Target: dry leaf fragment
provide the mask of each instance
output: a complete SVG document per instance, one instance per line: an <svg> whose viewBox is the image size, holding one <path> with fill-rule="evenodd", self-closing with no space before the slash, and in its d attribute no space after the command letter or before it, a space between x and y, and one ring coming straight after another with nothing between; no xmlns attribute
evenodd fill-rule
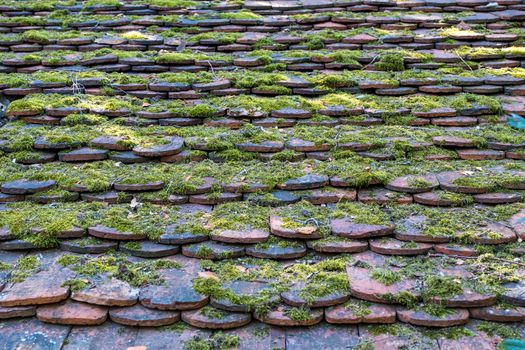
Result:
<svg viewBox="0 0 525 350"><path fill-rule="evenodd" d="M317 231L317 227L311 226L304 226L306 227L301 227L295 230L301 234L308 235L312 234Z"/></svg>
<svg viewBox="0 0 525 350"><path fill-rule="evenodd" d="M202 278L211 278L217 280L219 280L218 276L214 273L210 271L200 271L202 272L198 272L198 276Z"/></svg>

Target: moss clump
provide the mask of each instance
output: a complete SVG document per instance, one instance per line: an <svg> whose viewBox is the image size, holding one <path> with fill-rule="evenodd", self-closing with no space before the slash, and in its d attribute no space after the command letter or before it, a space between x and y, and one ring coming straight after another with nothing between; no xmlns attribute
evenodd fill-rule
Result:
<svg viewBox="0 0 525 350"><path fill-rule="evenodd" d="M141 244L138 242L127 242L123 245L125 249L133 250L137 250L141 249Z"/></svg>
<svg viewBox="0 0 525 350"><path fill-rule="evenodd" d="M177 269L182 267L179 263L169 260L161 260L138 262L134 262L128 261L124 256L113 254L92 258L82 256L78 259L68 256L58 263L67 264L71 270L77 273L77 279L81 279L88 283L89 279L101 275L106 275L110 278L115 278L126 282L135 287L139 287L153 284L158 285L164 282L159 270L166 269Z"/></svg>
<svg viewBox="0 0 525 350"><path fill-rule="evenodd" d="M387 71L402 71L405 69L404 64L404 53L398 52L386 52L388 53L381 54L379 58L378 62L375 63L375 67L380 70Z"/></svg>
<svg viewBox="0 0 525 350"><path fill-rule="evenodd" d="M315 232L325 236L330 233L329 223L327 219L328 213L327 209L322 207L317 206L303 200L302 202L280 208L274 213L281 218L283 227L311 233Z"/></svg>
<svg viewBox="0 0 525 350"><path fill-rule="evenodd" d="M388 215L381 210L380 206L376 205L368 205L360 203L348 202L341 202L336 205L336 209L331 215L332 218L347 218L356 223L369 224L386 225L390 224L390 220Z"/></svg>
<svg viewBox="0 0 525 350"><path fill-rule="evenodd" d="M412 215L421 215L427 218L419 227L422 234L434 237L449 237L457 241L463 241L467 238L484 237L488 237L489 233L483 225L488 220L495 222L505 221L524 207L520 202L515 204L501 205L490 207L470 207L446 209L440 208L431 208L419 205L408 205L389 207L390 213L394 221L403 220ZM467 233L462 235L464 239L461 238L461 233ZM490 236L495 236L491 233Z"/></svg>
<svg viewBox="0 0 525 350"><path fill-rule="evenodd" d="M292 307L285 310L284 314L292 320L295 321L306 321L311 319L311 316L310 311L308 308L300 307Z"/></svg>
<svg viewBox="0 0 525 350"><path fill-rule="evenodd" d="M424 333L424 335L432 339L446 339L457 340L464 337L472 337L476 335L473 331L465 327L459 326L457 327L449 327L444 329L434 330L429 330Z"/></svg>
<svg viewBox="0 0 525 350"><path fill-rule="evenodd" d="M217 112L216 108L212 106L205 104L198 104L198 105L191 107L181 109L181 115L185 116L186 117L203 119L210 118L214 117Z"/></svg>
<svg viewBox="0 0 525 350"><path fill-rule="evenodd" d="M343 304L346 309L351 310L353 315L356 317L364 317L371 314L372 312L369 308L371 304L367 302L357 299L353 300L351 300Z"/></svg>
<svg viewBox="0 0 525 350"><path fill-rule="evenodd" d="M272 235L268 239L268 240L264 242L258 243L255 245L255 249L260 250L266 250L276 246L280 248L299 248L303 246L298 242L291 240L280 239Z"/></svg>
<svg viewBox="0 0 525 350"><path fill-rule="evenodd" d="M155 58L156 63L165 64L172 64L181 63L189 61L193 61L193 57L191 54L174 52L169 52L171 53L164 53L159 55Z"/></svg>
<svg viewBox="0 0 525 350"><path fill-rule="evenodd" d="M218 300L228 300L234 304L247 306L249 310L253 310L259 315L264 315L269 312L275 300L277 300L278 291L276 289L272 288L265 289L255 295L240 295L235 293L232 289L224 287L218 277L200 277L193 280L193 287L198 293L210 296ZM236 274L242 274L238 269ZM228 266L230 262L225 265Z"/></svg>
<svg viewBox="0 0 525 350"><path fill-rule="evenodd" d="M24 40L37 43L45 44L49 43L50 39L50 37L46 31L31 30L23 32L22 37Z"/></svg>
<svg viewBox="0 0 525 350"><path fill-rule="evenodd" d="M147 35L138 31L130 31L128 32L127 32L120 34L120 37L127 39L133 40L134 39L147 39L148 37Z"/></svg>
<svg viewBox="0 0 525 350"><path fill-rule="evenodd" d="M424 178L422 177L412 177L408 179L408 184L410 187L417 188L427 188L433 185L432 184L432 183Z"/></svg>
<svg viewBox="0 0 525 350"><path fill-rule="evenodd" d="M376 268L370 271L370 277L371 277L381 283L388 286L393 284L402 280L402 275L392 270L387 269L383 268Z"/></svg>
<svg viewBox="0 0 525 350"><path fill-rule="evenodd" d="M263 229L268 227L268 218L270 214L269 208L259 206L244 202L239 203L229 203L216 206L214 210L212 211L208 226L211 230L230 230Z"/></svg>
<svg viewBox="0 0 525 350"><path fill-rule="evenodd" d="M223 45L232 44L236 42L242 35L241 33L231 33L211 32L207 32L194 35L190 38L190 42L200 42L204 40L207 41L209 40L216 41ZM202 56L201 59L205 59Z"/></svg>
<svg viewBox="0 0 525 350"><path fill-rule="evenodd" d="M492 179L489 173L484 175L479 175L466 176L460 177L454 180L453 183L458 186L462 186L472 188L485 188L489 190L494 190L497 186L497 184L493 178Z"/></svg>
<svg viewBox="0 0 525 350"><path fill-rule="evenodd" d="M240 343L240 337L235 335L228 335L221 332L217 332L208 339L203 339L197 336L194 337L190 340L184 343L184 350L228 350L233 349L238 347Z"/></svg>
<svg viewBox="0 0 525 350"><path fill-rule="evenodd" d="M403 242L401 246L403 248L410 249L414 249L418 247L417 243L413 241L409 241L411 242Z"/></svg>
<svg viewBox="0 0 525 350"><path fill-rule="evenodd" d="M158 329L163 332L173 332L179 334L183 333L183 332L189 328L189 325L183 322L178 322L176 323L171 325L159 327Z"/></svg>
<svg viewBox="0 0 525 350"><path fill-rule="evenodd" d="M41 248L49 248L58 245L57 235L77 227L84 227L84 222L82 217L77 215L78 211L85 210L88 212L99 206L91 204L87 205L76 204L56 204L41 206L25 202L21 202L9 206L7 210L0 211L0 221L8 228L10 233L14 235L19 239L25 240Z"/></svg>
<svg viewBox="0 0 525 350"><path fill-rule="evenodd" d="M82 279L72 279L64 282L61 286L64 287L69 287L72 292L80 291L86 288L89 284L90 283L86 280Z"/></svg>
<svg viewBox="0 0 525 350"><path fill-rule="evenodd" d="M296 161L297 157L301 154L299 152L292 150L282 150L284 151L277 152L272 155L272 160L280 161L281 162L292 161Z"/></svg>
<svg viewBox="0 0 525 350"><path fill-rule="evenodd" d="M197 292L204 295L213 296L219 296L222 292L221 283L219 279L214 277L199 277L192 280L193 287Z"/></svg>
<svg viewBox="0 0 525 350"><path fill-rule="evenodd" d="M68 126L83 125L98 125L102 124L108 120L108 118L104 116L100 115L90 114L70 114L62 119L61 123Z"/></svg>
<svg viewBox="0 0 525 350"><path fill-rule="evenodd" d="M205 259L215 256L215 252L210 247L203 245L201 245L195 254L198 258Z"/></svg>
<svg viewBox="0 0 525 350"><path fill-rule="evenodd" d="M84 7L87 8L95 6L112 6L117 7L117 8L121 6L120 0L89 0L84 3Z"/></svg>
<svg viewBox="0 0 525 350"><path fill-rule="evenodd" d="M420 310L432 316L437 317L444 317L446 316L454 313L454 310L446 307L445 305L437 303L427 303L421 306L415 308L419 310Z"/></svg>
<svg viewBox="0 0 525 350"><path fill-rule="evenodd" d="M220 158L218 159L222 159L227 162L236 161L244 161L253 160L257 158L257 154L253 152L246 152L236 149L228 149L216 153L216 155Z"/></svg>
<svg viewBox="0 0 525 350"><path fill-rule="evenodd" d="M279 294L295 285L299 288L300 297L305 299L309 303L320 297L339 292L345 293L349 290L349 285L345 271L345 267L348 262L348 257L326 259L315 264L297 263L283 269L282 265L275 261L247 258L237 259L233 261L223 261L219 262L203 261L201 264L204 269L214 273L208 278L198 278L193 280L194 289L201 294L209 295L218 300L223 299L228 300L235 304L248 306L250 310L254 310L259 315L265 315L274 308L279 299ZM227 287L226 282L241 280L246 281L270 281L264 288L255 294L241 295Z"/></svg>
<svg viewBox="0 0 525 350"><path fill-rule="evenodd" d="M133 209L127 206L114 205L106 208L102 208L97 212L88 213L85 218L85 226L90 227L98 225L106 226L122 232L130 232L134 234L140 234L147 233L149 238L153 239L157 239L160 235L164 233L169 224L168 218L177 216L177 208L163 207L150 204L144 204L137 208Z"/></svg>
<svg viewBox="0 0 525 350"><path fill-rule="evenodd" d="M12 140L9 144L9 149L10 147L13 152L24 151L28 151L32 150L34 144L34 140L32 136L31 135L27 135L21 134L22 135L18 135L16 139Z"/></svg>
<svg viewBox="0 0 525 350"><path fill-rule="evenodd" d="M476 326L476 329L485 333L490 336L497 336L504 339L510 338L511 339L519 339L522 337L521 332L518 327L504 324L485 321L483 321Z"/></svg>
<svg viewBox="0 0 525 350"><path fill-rule="evenodd" d="M220 16L221 18L238 19L263 19L264 17L258 14L252 12L248 10L241 10L237 12L225 13L221 13Z"/></svg>
<svg viewBox="0 0 525 350"><path fill-rule="evenodd" d="M458 110L464 110L470 108L483 106L484 107L488 107L492 113L497 114L501 114L502 108L501 101L497 98L493 97L474 94L460 94L453 97L450 101L450 107L454 108Z"/></svg>
<svg viewBox="0 0 525 350"><path fill-rule="evenodd" d="M348 278L345 272L336 273L334 272L321 271L311 278L310 278L304 287L299 293L300 297L304 299L309 304L313 303L316 299L321 298L334 293L346 293L349 289L349 283Z"/></svg>
<svg viewBox="0 0 525 350"><path fill-rule="evenodd" d="M7 109L7 113L14 115L17 115L17 113L26 112L31 112L35 114L41 114L45 111L45 106L43 102L37 101L29 101L25 99L20 99L14 101L10 103Z"/></svg>
<svg viewBox="0 0 525 350"><path fill-rule="evenodd" d="M402 291L394 295L392 294L388 294L384 295L384 299L388 302L392 303L396 303L402 305L407 308L412 309L414 309L417 305L418 301L416 296L415 296L411 293L407 291Z"/></svg>
<svg viewBox="0 0 525 350"><path fill-rule="evenodd" d="M33 255L31 256L25 256L19 259L15 265L15 269L11 272L11 276L10 280L14 283L18 283L23 281L37 271L36 270L40 267L40 263L37 257Z"/></svg>
<svg viewBox="0 0 525 350"><path fill-rule="evenodd" d="M206 306L201 309L200 308L200 312L203 316L214 319L222 319L228 314L223 311L209 306Z"/></svg>
<svg viewBox="0 0 525 350"><path fill-rule="evenodd" d="M62 266L66 267L67 266L78 264L82 259L80 256L76 255L68 254L66 254L61 256L55 261Z"/></svg>
<svg viewBox="0 0 525 350"><path fill-rule="evenodd" d="M438 192L438 194L439 199L442 200L452 202L454 206L461 206L471 204L475 201L474 200L470 195L455 193L453 192L442 191Z"/></svg>
<svg viewBox="0 0 525 350"><path fill-rule="evenodd" d="M496 240L502 238L503 236L501 233L486 229L481 228L474 230L467 230L459 233L456 239L460 242L467 243L474 243L478 239L489 239Z"/></svg>
<svg viewBox="0 0 525 350"><path fill-rule="evenodd" d="M374 350L374 346L371 340L367 339L361 339L358 344L354 347L352 348L355 350Z"/></svg>

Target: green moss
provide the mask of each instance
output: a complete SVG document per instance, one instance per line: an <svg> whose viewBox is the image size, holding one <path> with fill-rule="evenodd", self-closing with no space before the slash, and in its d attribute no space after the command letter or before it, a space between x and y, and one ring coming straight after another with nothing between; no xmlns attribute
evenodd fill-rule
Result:
<svg viewBox="0 0 525 350"><path fill-rule="evenodd" d="M212 212L208 227L213 230L233 230L256 229L264 229L268 227L268 219L270 212L269 208L258 206L244 202L239 203L229 203L216 206Z"/></svg>
<svg viewBox="0 0 525 350"><path fill-rule="evenodd" d="M469 108L482 106L490 108L491 112L497 114L501 113L502 109L501 103L499 99L495 97L473 94L458 94L451 99L450 103L450 107L455 108L458 110L468 109Z"/></svg>
<svg viewBox="0 0 525 350"><path fill-rule="evenodd" d="M131 40L136 39L145 39L149 38L147 35L141 32L137 31L128 31L130 32L125 32L121 34L120 33L120 37Z"/></svg>
<svg viewBox="0 0 525 350"><path fill-rule="evenodd" d="M14 151L12 152L27 151L32 150L34 143L33 137L29 135L27 135L21 134L9 144L9 147Z"/></svg>
<svg viewBox="0 0 525 350"><path fill-rule="evenodd" d="M476 329L485 333L490 336L497 336L504 339L508 338L515 339L519 339L522 337L519 328L515 326L492 322L483 321L476 326Z"/></svg>
<svg viewBox="0 0 525 350"><path fill-rule="evenodd" d="M134 250L139 250L141 248L141 244L138 242L127 242L123 245L125 249Z"/></svg>
<svg viewBox="0 0 525 350"><path fill-rule="evenodd" d="M217 332L208 339L203 339L198 336L194 336L193 338L188 341L184 342L184 350L228 350L236 348L240 345L240 336L225 334L221 332Z"/></svg>
<svg viewBox="0 0 525 350"><path fill-rule="evenodd" d="M472 196L458 193L443 191L438 192L438 194L439 200L449 201L453 203L453 205L457 206L461 206L471 204L474 202Z"/></svg>
<svg viewBox="0 0 525 350"><path fill-rule="evenodd" d="M171 325L159 327L156 329L158 329L163 332L173 332L179 334L183 333L183 332L189 328L189 325L181 321Z"/></svg>
<svg viewBox="0 0 525 350"><path fill-rule="evenodd" d="M341 292L348 292L349 286L348 278L345 272L338 273L322 271L312 277L301 290L299 293L300 297L310 304L319 298L321 298L334 293Z"/></svg>
<svg viewBox="0 0 525 350"><path fill-rule="evenodd" d="M272 160L274 160L282 162L291 161L295 161L300 153L297 152L293 150L282 150L284 151L277 152L272 155Z"/></svg>
<svg viewBox="0 0 525 350"><path fill-rule="evenodd" d="M456 327L448 327L443 329L435 330L430 330L424 333L425 335L432 339L446 339L457 340L464 337L472 337L476 335L473 331L467 328L462 326Z"/></svg>
<svg viewBox="0 0 525 350"><path fill-rule="evenodd" d="M424 178L422 177L412 177L408 179L408 184L410 187L419 188L427 188L433 185L432 184L432 183Z"/></svg>
<svg viewBox="0 0 525 350"><path fill-rule="evenodd" d="M379 60L374 64L377 69L385 71L403 71L405 67L404 66L404 53L400 52L387 52L379 56Z"/></svg>
<svg viewBox="0 0 525 350"><path fill-rule="evenodd" d="M264 338L268 336L270 333L270 329L268 326L264 325L264 326L258 328L253 331L253 333L256 337L260 338Z"/></svg>
<svg viewBox="0 0 525 350"><path fill-rule="evenodd" d="M275 213L276 215L281 217L283 227L291 229L304 229L318 233L323 236L329 235L330 231L329 223L327 219L328 213L327 209L322 207L317 206L305 201L303 201L292 205L280 208Z"/></svg>
<svg viewBox="0 0 525 350"><path fill-rule="evenodd" d="M66 255L62 255L57 259L57 263L64 267L77 264L82 260L80 256L76 255L68 254L64 254Z"/></svg>
<svg viewBox="0 0 525 350"><path fill-rule="evenodd" d="M417 243L412 241L408 242L403 242L401 246L403 248L410 249L414 249L418 247Z"/></svg>
<svg viewBox="0 0 525 350"><path fill-rule="evenodd" d="M218 278L206 277L199 277L192 280L194 290L201 294L211 296L219 296L219 295L223 296L223 291L221 287L221 284Z"/></svg>
<svg viewBox="0 0 525 350"><path fill-rule="evenodd" d="M0 76L1 80L2 78L2 82L10 87L25 87L29 86L29 81L26 75L12 73L4 74L0 74Z"/></svg>
<svg viewBox="0 0 525 350"><path fill-rule="evenodd" d="M202 259L209 258L213 256L214 256L214 251L210 248L206 246L202 245L201 245L195 254L197 257Z"/></svg>
<svg viewBox="0 0 525 350"><path fill-rule="evenodd" d="M32 112L36 114L42 114L45 108L44 103L39 101L30 101L23 99L12 101L9 105L7 109L7 113L14 114L21 112Z"/></svg>
<svg viewBox="0 0 525 350"><path fill-rule="evenodd" d="M241 10L237 12L221 13L220 16L221 18L238 19L263 19L264 17L258 14L252 12L248 10Z"/></svg>
<svg viewBox="0 0 525 350"><path fill-rule="evenodd" d="M160 270L164 269L181 268L180 264L176 262L168 260L160 260L137 262L131 262L123 256L112 254L96 257L89 257L81 256L79 260L75 261L68 257L63 263L70 263L69 268L77 273L77 279L88 279L97 276L106 275L110 278L116 278L126 282L135 287L139 287L153 284L158 285L164 282Z"/></svg>
<svg viewBox="0 0 525 350"><path fill-rule="evenodd" d="M416 296L415 296L411 293L407 291L402 291L394 295L392 294L388 294L384 295L384 299L388 302L392 303L396 303L402 305L407 308L412 309L416 307L418 301Z"/></svg>
<svg viewBox="0 0 525 350"><path fill-rule="evenodd" d="M371 270L369 274L374 279L383 284L388 286L393 284L402 280L402 275L392 270L387 269L383 268L376 268L372 270Z"/></svg>
<svg viewBox="0 0 525 350"><path fill-rule="evenodd" d="M134 211L125 206L114 205L103 209L98 212L92 212L87 214L85 220L88 227L99 225L103 225L112 228L121 232L130 232L136 234L141 234L146 233L152 239L157 239L160 235L164 233L170 223L165 219L176 215L176 208L164 207L148 204L144 204Z"/></svg>
<svg viewBox="0 0 525 350"><path fill-rule="evenodd" d="M374 346L371 340L367 339L361 339L358 344L354 347L352 348L355 350L374 350Z"/></svg>
<svg viewBox="0 0 525 350"><path fill-rule="evenodd" d="M381 225L390 224L390 220L388 215L381 210L380 206L376 205L366 205L361 203L347 202L341 202L336 205L336 209L331 215L332 218L346 218L350 219L353 223L374 224Z"/></svg>
<svg viewBox="0 0 525 350"><path fill-rule="evenodd" d="M223 311L209 306L204 307L200 309L200 314L208 318L215 319L223 319L227 314L227 313Z"/></svg>
<svg viewBox="0 0 525 350"><path fill-rule="evenodd" d="M61 286L64 287L69 287L72 292L75 292L80 291L84 289L88 286L88 282L86 280L80 279L72 279L64 282Z"/></svg>
<svg viewBox="0 0 525 350"><path fill-rule="evenodd" d="M16 283L22 282L36 272L40 265L39 260L37 256L32 255L30 256L26 256L22 257L17 261L15 265L15 269L11 272L10 281Z"/></svg>
<svg viewBox="0 0 525 350"><path fill-rule="evenodd" d="M222 159L227 162L236 161L244 161L253 160L257 158L257 153L251 152L246 152L236 149L228 149L216 153L219 158Z"/></svg>
<svg viewBox="0 0 525 350"><path fill-rule="evenodd" d="M27 41L43 44L45 44L49 43L50 38L48 34L47 36L47 32L43 31L34 30L30 30L22 33L22 38Z"/></svg>
<svg viewBox="0 0 525 350"><path fill-rule="evenodd" d="M496 206L492 207L471 207L448 209L431 208L419 205L396 206L389 209L394 220L402 220L412 215L424 215L427 219L420 227L421 233L435 237L449 237L455 240L459 240L477 237L487 236L488 232L484 231L483 223L489 220L496 222L507 220L521 208L523 204L517 203L516 204ZM462 239L459 235L465 232Z"/></svg>
<svg viewBox="0 0 525 350"><path fill-rule="evenodd" d="M463 292L462 283L461 279L455 279L451 277L435 276L427 276L424 281L424 289L422 295L423 299L427 302L431 302L434 298L445 299L451 298L460 294Z"/></svg>
<svg viewBox="0 0 525 350"><path fill-rule="evenodd" d="M345 271L345 267L348 262L348 258L327 259L315 264L300 263L289 266L283 270L281 264L275 261L250 258L245 258L232 261L210 262L201 262L202 267L206 270L213 272L212 276L205 278L198 278L193 280L194 289L201 294L209 295L218 300L224 299L236 304L247 306L259 315L265 315L275 307L280 293L287 290L293 285L300 285L300 296L310 302L320 297L339 292L347 292L349 287ZM238 280L253 281L268 280L269 284L256 294L240 295L225 286L225 282Z"/></svg>
<svg viewBox="0 0 525 350"><path fill-rule="evenodd" d="M270 236L267 241L255 244L255 249L260 250L266 250L271 248L272 247L276 246L280 248L299 248L302 246L300 243L290 240L280 239L274 236Z"/></svg>
<svg viewBox="0 0 525 350"><path fill-rule="evenodd" d="M87 8L94 6L100 5L101 6L111 6L120 7L121 5L120 0L89 0L84 3L84 7Z"/></svg>
<svg viewBox="0 0 525 350"><path fill-rule="evenodd" d="M347 309L352 311L353 316L358 317L364 317L371 314L372 312L369 307L371 306L371 303L357 299L353 299L342 305Z"/></svg>
<svg viewBox="0 0 525 350"><path fill-rule="evenodd" d="M460 177L454 180L453 183L458 186L462 186L472 188L486 188L489 190L493 190L497 187L497 183L491 177L488 173L483 175L478 175L466 176Z"/></svg>
<svg viewBox="0 0 525 350"><path fill-rule="evenodd" d="M310 310L306 308L302 307L292 307L285 310L284 314L292 320L295 321L306 321L311 319L311 317Z"/></svg>
<svg viewBox="0 0 525 350"><path fill-rule="evenodd" d="M396 336L408 336L413 335L412 330L411 332L410 326L404 325L400 323L394 323L396 324L378 325L374 325L368 326L368 329L372 335L377 336L384 334L388 334Z"/></svg>
<svg viewBox="0 0 525 350"><path fill-rule="evenodd" d="M89 114L70 114L62 119L62 124L67 126L82 125L99 125L107 121L109 119L106 117L101 115Z"/></svg>
<svg viewBox="0 0 525 350"><path fill-rule="evenodd" d="M427 303L422 306L418 307L415 309L420 310L434 317L436 317L441 318L454 313L454 310L446 307L445 305L437 303Z"/></svg>
<svg viewBox="0 0 525 350"><path fill-rule="evenodd" d="M194 35L189 38L191 42L199 42L203 40L209 40L218 41L220 44L225 45L232 44L236 42L236 40L242 37L242 33L233 33L213 32L207 32Z"/></svg>
<svg viewBox="0 0 525 350"><path fill-rule="evenodd" d="M0 212L0 222L3 222L16 237L27 241L38 247L44 248L48 248L56 246L58 242L56 236L60 233L70 230L75 227L83 227L83 219L77 216L77 212L72 210L70 205L60 205L56 204L41 206L25 202L21 202L10 206L9 209ZM89 210L97 205L81 205L78 209L84 208Z"/></svg>
<svg viewBox="0 0 525 350"><path fill-rule="evenodd" d="M198 104L198 105L185 109L184 115L191 118L198 118L202 119L214 117L216 113L216 109L213 107L209 105L205 104Z"/></svg>
<svg viewBox="0 0 525 350"><path fill-rule="evenodd" d="M163 53L157 56L155 60L156 63L163 64L173 64L182 63L188 61L193 61L193 56L191 54L175 52L170 52L168 53Z"/></svg>

